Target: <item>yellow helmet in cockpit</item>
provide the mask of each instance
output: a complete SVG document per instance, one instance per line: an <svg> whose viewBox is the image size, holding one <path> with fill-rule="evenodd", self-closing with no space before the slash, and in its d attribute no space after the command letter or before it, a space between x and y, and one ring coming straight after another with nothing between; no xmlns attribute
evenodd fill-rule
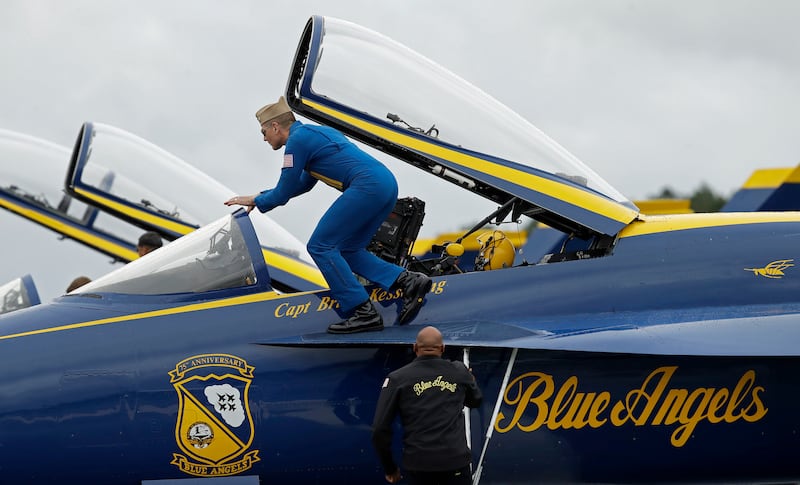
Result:
<svg viewBox="0 0 800 485"><path fill-rule="evenodd" d="M498 230L493 230L484 232L476 238L481 247L475 260L475 270L491 270L512 267L515 256L515 247L502 231Z"/></svg>

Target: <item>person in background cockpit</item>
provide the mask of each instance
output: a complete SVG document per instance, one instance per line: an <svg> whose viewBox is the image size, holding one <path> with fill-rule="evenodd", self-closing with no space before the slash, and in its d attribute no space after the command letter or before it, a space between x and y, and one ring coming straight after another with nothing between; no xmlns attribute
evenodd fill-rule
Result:
<svg viewBox="0 0 800 485"><path fill-rule="evenodd" d="M163 246L163 243L161 237L157 232L149 231L141 235L138 241L137 248L137 252L140 258L141 257Z"/></svg>
<svg viewBox="0 0 800 485"><path fill-rule="evenodd" d="M398 192L397 183L392 173L380 162L354 145L339 131L329 127L308 125L296 120L285 99L282 95L277 102L264 107L256 113L264 140L275 150L285 146L281 175L276 187L254 195L233 197L224 204L247 206L249 211L256 207L263 213L285 204L292 198L309 191L320 180L343 192L321 218L307 244L307 249L328 283L332 296L336 299L347 318L328 327L329 333L351 333L383 329L383 320L353 272L389 290L402 288L403 302L397 323L403 323L414 316L432 285L431 279L420 273L410 272L399 266L383 260L365 249L376 232L396 205Z"/></svg>
<svg viewBox="0 0 800 485"><path fill-rule="evenodd" d="M68 286L65 293L69 293L72 291L91 282L90 278L86 276L79 276L72 280L72 281Z"/></svg>

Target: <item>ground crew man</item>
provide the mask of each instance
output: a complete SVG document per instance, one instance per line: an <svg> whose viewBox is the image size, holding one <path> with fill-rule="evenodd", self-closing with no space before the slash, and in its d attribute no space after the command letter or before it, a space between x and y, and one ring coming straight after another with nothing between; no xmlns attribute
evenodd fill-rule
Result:
<svg viewBox="0 0 800 485"><path fill-rule="evenodd" d="M435 327L429 326L419 331L413 348L417 357L409 364L389 374L383 384L377 406L373 426L372 440L384 468L386 481L397 484L401 477L399 468L393 460L391 450L393 419L399 414L403 428L403 466L412 484L467 485L471 483L471 453L467 443L464 418L462 411L464 406L472 408L479 406L482 400L482 395L470 371L461 363L442 359L444 345L441 333Z"/></svg>

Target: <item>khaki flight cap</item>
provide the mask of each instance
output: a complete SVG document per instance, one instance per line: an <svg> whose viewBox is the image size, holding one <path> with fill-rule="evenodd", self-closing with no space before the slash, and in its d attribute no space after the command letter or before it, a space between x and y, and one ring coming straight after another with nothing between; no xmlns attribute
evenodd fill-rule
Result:
<svg viewBox="0 0 800 485"><path fill-rule="evenodd" d="M266 105L257 111L256 117L261 125L272 120L283 114L291 112L290 108L286 101L284 96L281 96L276 103Z"/></svg>

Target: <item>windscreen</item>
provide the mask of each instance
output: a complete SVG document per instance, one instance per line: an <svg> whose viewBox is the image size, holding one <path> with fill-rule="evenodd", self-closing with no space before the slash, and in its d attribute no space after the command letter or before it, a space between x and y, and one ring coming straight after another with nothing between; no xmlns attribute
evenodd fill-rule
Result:
<svg viewBox="0 0 800 485"><path fill-rule="evenodd" d="M143 295L193 293L254 285L256 281L256 275L250 255L239 225L232 216L228 215L136 260L109 274L75 290L71 293L117 293Z"/></svg>
<svg viewBox="0 0 800 485"><path fill-rule="evenodd" d="M22 278L18 278L0 286L0 314L6 313L28 307L32 305L32 303L27 294Z"/></svg>

